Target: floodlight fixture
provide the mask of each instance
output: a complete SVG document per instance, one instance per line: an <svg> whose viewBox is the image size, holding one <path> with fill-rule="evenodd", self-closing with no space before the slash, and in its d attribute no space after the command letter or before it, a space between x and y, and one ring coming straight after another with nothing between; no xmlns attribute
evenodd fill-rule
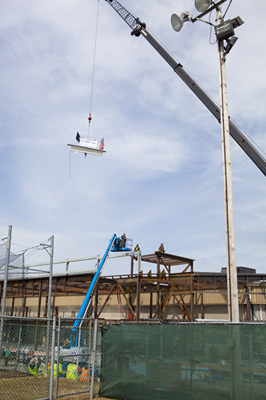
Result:
<svg viewBox="0 0 266 400"><path fill-rule="evenodd" d="M189 21L189 17L190 15L188 11L184 11L186 12L182 12L180 18L177 14L173 14L171 17L171 24L173 29L177 32L179 32L182 28L185 22Z"/></svg>
<svg viewBox="0 0 266 400"><path fill-rule="evenodd" d="M231 37L235 34L233 24L231 20L229 20L220 24L215 27L215 31L217 38L218 41L222 41L227 39Z"/></svg>
<svg viewBox="0 0 266 400"><path fill-rule="evenodd" d="M225 48L225 54L228 54L231 50L234 45L238 39L238 37L234 36L232 36L232 37L226 40L227 44Z"/></svg>
<svg viewBox="0 0 266 400"><path fill-rule="evenodd" d="M200 12L206 12L209 7L211 3L211 0L195 0L195 5L196 9Z"/></svg>
<svg viewBox="0 0 266 400"><path fill-rule="evenodd" d="M234 29L242 25L244 22L241 18L242 17L237 16L239 17L237 17L231 20L232 22L233 27Z"/></svg>

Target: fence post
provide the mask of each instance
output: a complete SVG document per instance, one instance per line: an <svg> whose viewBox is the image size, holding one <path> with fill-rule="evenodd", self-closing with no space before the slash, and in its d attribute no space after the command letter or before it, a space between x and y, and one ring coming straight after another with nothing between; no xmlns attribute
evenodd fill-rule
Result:
<svg viewBox="0 0 266 400"><path fill-rule="evenodd" d="M190 362L190 395L192 399L193 397L193 378L194 364L195 366L194 359L195 355L194 354L194 329L195 325L193 323L189 325L190 329L191 338L190 341L191 339Z"/></svg>
<svg viewBox="0 0 266 400"><path fill-rule="evenodd" d="M238 400L242 400L244 391L243 384L243 373L242 369L241 348L241 324L231 324L231 338L232 342L231 346L232 378L232 394L234 399Z"/></svg>
<svg viewBox="0 0 266 400"><path fill-rule="evenodd" d="M98 321L96 318L94 321L94 335L93 348L92 352L93 354L92 367L91 382L90 399L93 399L94 385L95 366L96 353L97 343L97 335L98 325Z"/></svg>
<svg viewBox="0 0 266 400"><path fill-rule="evenodd" d="M16 359L16 363L15 368L17 369L19 357L20 346L22 331L22 323L20 326L19 336L17 346Z"/></svg>
<svg viewBox="0 0 266 400"><path fill-rule="evenodd" d="M89 330L89 345L88 350L89 348L88 366L88 390L90 389L91 379L90 381L91 375L90 369L91 361L91 355L92 343L91 345L92 337L92 319L90 319Z"/></svg>
<svg viewBox="0 0 266 400"><path fill-rule="evenodd" d="M253 337L251 332L249 335L249 344L250 362L250 384L251 400L254 400L254 370L253 353Z"/></svg>
<svg viewBox="0 0 266 400"><path fill-rule="evenodd" d="M51 355L51 359L50 378L50 391L49 400L53 400L53 391L54 373L54 368L55 350L55 342L56 324L56 318L54 315L53 320L53 325L52 338Z"/></svg>
<svg viewBox="0 0 266 400"><path fill-rule="evenodd" d="M4 319L6 300L7 285L8 277L8 271L10 255L11 241L12 226L10 224L8 231L7 245L6 254L5 273L4 282L3 296L2 303L2 316L1 320L0 337L0 356L2 353L2 342L4 326Z"/></svg>
<svg viewBox="0 0 266 400"><path fill-rule="evenodd" d="M81 350L79 349L81 349L80 345L81 341L81 327L79 327L78 336L78 351L77 349L78 354L79 354ZM80 357L78 355L76 362L77 360L76 367L76 375L75 379L78 380L78 376L79 362Z"/></svg>
<svg viewBox="0 0 266 400"><path fill-rule="evenodd" d="M55 395L55 399L57 399L58 386L59 370L60 355L60 351L61 333L61 316L59 316L58 327L58 332L57 349L57 360L56 377Z"/></svg>
<svg viewBox="0 0 266 400"><path fill-rule="evenodd" d="M47 315L48 319L47 324L47 348L46 367L46 374L48 371L48 364L49 344L49 337L50 329L51 309L51 305L52 285L53 265L54 245L54 236L51 236L50 241L51 241L50 250L50 260L49 279L49 284L48 303L48 308Z"/></svg>

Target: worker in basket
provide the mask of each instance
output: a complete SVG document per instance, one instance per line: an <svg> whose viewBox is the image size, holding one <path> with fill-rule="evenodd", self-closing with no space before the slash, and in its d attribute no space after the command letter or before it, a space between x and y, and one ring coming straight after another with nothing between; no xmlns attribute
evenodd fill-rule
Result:
<svg viewBox="0 0 266 400"><path fill-rule="evenodd" d="M126 235L124 232L123 235L121 237L122 248L125 248L126 246L126 242L127 238L126 240Z"/></svg>

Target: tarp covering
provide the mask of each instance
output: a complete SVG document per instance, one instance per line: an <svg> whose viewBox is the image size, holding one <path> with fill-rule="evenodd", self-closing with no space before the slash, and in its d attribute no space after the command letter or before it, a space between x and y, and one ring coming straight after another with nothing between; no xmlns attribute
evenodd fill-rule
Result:
<svg viewBox="0 0 266 400"><path fill-rule="evenodd" d="M218 324L182 324L161 324L111 325L102 327L103 336L102 349L102 369L100 395L104 397L133 400L194 399L206 400L221 399L266 399L266 325Z"/></svg>

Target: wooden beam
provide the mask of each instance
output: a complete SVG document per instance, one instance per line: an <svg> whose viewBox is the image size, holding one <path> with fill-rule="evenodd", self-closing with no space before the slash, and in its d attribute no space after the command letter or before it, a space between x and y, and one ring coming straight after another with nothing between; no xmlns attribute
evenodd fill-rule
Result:
<svg viewBox="0 0 266 400"><path fill-rule="evenodd" d="M150 318L152 318L152 314L153 302L153 294L154 293L150 292Z"/></svg>
<svg viewBox="0 0 266 400"><path fill-rule="evenodd" d="M191 321L193 321L193 323L195 319L194 306L194 281L192 277L191 278L191 283L190 287L191 295Z"/></svg>
<svg viewBox="0 0 266 400"><path fill-rule="evenodd" d="M134 320L136 319L136 316L131 305L128 300L125 294L125 293L122 288L120 284L118 282L117 285L119 288L124 297L129 308Z"/></svg>
<svg viewBox="0 0 266 400"><path fill-rule="evenodd" d="M110 292L105 300L105 301L98 315L97 316L98 319L99 317L108 301L114 290L116 286L116 285L115 283L112 287L111 291Z"/></svg>
<svg viewBox="0 0 266 400"><path fill-rule="evenodd" d="M13 297L12 300L11 314L12 317L13 315L14 309L14 305L15 297Z"/></svg>
<svg viewBox="0 0 266 400"><path fill-rule="evenodd" d="M191 265L189 263L187 266L182 272L183 273L187 272L187 271Z"/></svg>
<svg viewBox="0 0 266 400"><path fill-rule="evenodd" d="M162 317L169 303L172 296L172 291L170 288L168 292L167 292L168 294L170 290L170 292L169 297L168 297L166 302L162 310L161 314L159 318L162 319Z"/></svg>
<svg viewBox="0 0 266 400"><path fill-rule="evenodd" d="M181 297L182 305L181 303L177 298L175 294L173 294L181 309L187 316L189 320L190 321L191 321L191 317L189 313L185 303L182 295L180 293L180 299Z"/></svg>

